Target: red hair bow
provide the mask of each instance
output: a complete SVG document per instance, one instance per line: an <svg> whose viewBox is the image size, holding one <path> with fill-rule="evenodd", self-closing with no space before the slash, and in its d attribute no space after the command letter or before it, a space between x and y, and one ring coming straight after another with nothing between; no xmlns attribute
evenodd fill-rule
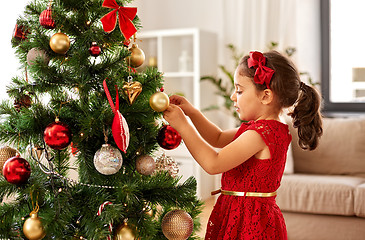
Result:
<svg viewBox="0 0 365 240"><path fill-rule="evenodd" d="M135 17L137 13L137 8L133 7L123 7L118 5L115 0L104 0L102 7L110 8L114 9L114 10L105 15L101 18L101 23L102 21L104 31L108 33L112 32L115 28L117 23L117 15L119 15L119 27L126 40L128 39L137 31L132 21Z"/></svg>
<svg viewBox="0 0 365 240"><path fill-rule="evenodd" d="M249 53L250 58L247 60L249 68L253 68L252 67L256 69L254 77L254 82L258 84L266 84L267 88L271 88L269 86L273 75L275 72L274 70L270 68L265 66L266 62L266 58L264 56L261 52L254 51Z"/></svg>

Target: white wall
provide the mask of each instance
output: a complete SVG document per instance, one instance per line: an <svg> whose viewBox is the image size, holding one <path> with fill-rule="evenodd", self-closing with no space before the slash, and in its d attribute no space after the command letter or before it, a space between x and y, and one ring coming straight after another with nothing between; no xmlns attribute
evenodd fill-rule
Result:
<svg viewBox="0 0 365 240"><path fill-rule="evenodd" d="M136 0L129 5L138 7L137 15L141 18L143 28L142 31L147 30L154 30L174 28L179 28L196 27L216 33L218 36L218 60L219 64L228 65L229 56L225 47L227 44L232 43L238 46L242 46L242 39L237 39L236 35L233 29L230 25L234 25L235 23L226 19L223 15L224 11L231 9L233 15L235 10L235 5L231 4L235 1L219 0L142 0ZM291 33L296 42L294 47L298 50L293 60L297 63L299 71L308 71L312 77L314 81L320 81L320 8L320 0L280 0L286 2L291 3L295 1L296 7L296 30ZM281 36L277 39L270 39L274 41L281 41ZM237 7L243 7L239 0L238 2ZM240 49L246 53L251 49Z"/></svg>
<svg viewBox="0 0 365 240"><path fill-rule="evenodd" d="M0 79L0 100L8 98L6 91L6 86L10 82L11 78L18 75L21 77L22 73L19 69L20 65L17 58L15 56L15 50L11 46L11 41L13 32L16 22L16 20L23 12L28 0L17 0L10 3L5 3L5 6L0 7L0 44L1 48L0 67L1 78Z"/></svg>
<svg viewBox="0 0 365 240"><path fill-rule="evenodd" d="M129 5L138 7L138 14L142 21L143 30L150 30L174 28L196 27L214 32L219 32L222 27L222 21L221 10L223 2L222 0L183 0L185 1L177 0L136 0Z"/></svg>
<svg viewBox="0 0 365 240"><path fill-rule="evenodd" d="M230 56L225 47L226 44L232 43L238 46L242 45L239 41L229 29L235 22L225 22L223 13L233 6L226 7L230 1L223 0L136 0L129 5L138 7L138 14L142 22L143 30L152 30L176 28L185 28L196 27L216 33L218 37L218 64L230 65L228 60ZM297 27L295 33L297 52L295 58L298 68L302 71L308 71L315 81L320 81L320 47L319 6L320 0L281 0L284 1L295 1L297 5L296 16ZM17 17L22 13L28 0L18 0L10 6L5 6L0 9L0 33L1 31L0 44L2 51L0 69L1 74L0 89L0 99L7 98L5 87L9 82L11 78L17 75L22 75L24 70L17 72L19 65L18 60L15 58L14 51L11 47L10 41Z"/></svg>

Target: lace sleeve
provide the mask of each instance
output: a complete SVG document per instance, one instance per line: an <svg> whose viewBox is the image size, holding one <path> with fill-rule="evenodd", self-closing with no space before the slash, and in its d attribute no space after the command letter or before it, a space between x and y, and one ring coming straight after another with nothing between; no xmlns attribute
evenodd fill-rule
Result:
<svg viewBox="0 0 365 240"><path fill-rule="evenodd" d="M248 126L247 130L253 130L260 134L265 143L269 148L272 158L279 155L286 154L287 149L291 139L287 125L274 121L268 122L270 121L258 121Z"/></svg>

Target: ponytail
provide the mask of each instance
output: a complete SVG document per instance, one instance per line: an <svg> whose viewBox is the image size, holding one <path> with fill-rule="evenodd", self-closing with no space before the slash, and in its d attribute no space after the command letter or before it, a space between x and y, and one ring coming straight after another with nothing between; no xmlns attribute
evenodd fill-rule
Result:
<svg viewBox="0 0 365 240"><path fill-rule="evenodd" d="M288 58L276 51L271 51L263 53L266 60L265 66L275 71L271 78L270 87L277 97L277 104L280 109L294 107L293 111L287 115L293 117L293 126L298 129L299 146L304 149L314 150L318 145L319 139L322 134L322 120L320 112L321 98L317 91L313 88L301 82L299 73L296 68L293 62ZM239 64L240 68L240 75L250 77L253 83L258 91L262 91L268 86L255 82L256 69L248 67L248 60L251 56L244 56Z"/></svg>
<svg viewBox="0 0 365 240"><path fill-rule="evenodd" d="M297 102L296 102L294 110L291 113L287 114L293 118L293 126L298 129L299 145L302 149L308 150L314 150L318 145L319 139L323 132L322 127L322 118L320 112L320 97L317 91L313 88L302 82L300 84L300 90Z"/></svg>

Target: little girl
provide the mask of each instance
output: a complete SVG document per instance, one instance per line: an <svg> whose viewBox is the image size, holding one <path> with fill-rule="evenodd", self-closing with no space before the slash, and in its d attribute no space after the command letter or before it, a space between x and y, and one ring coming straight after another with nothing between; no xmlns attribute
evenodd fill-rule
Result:
<svg viewBox="0 0 365 240"><path fill-rule="evenodd" d="M287 239L286 227L283 216L275 201L276 191L279 188L284 169L288 147L291 140L287 125L280 122L279 116L284 108L292 107L292 111L288 114L293 118L294 127L298 128L299 144L303 149L314 150L318 144L318 140L322 133L322 124L320 112L320 98L316 90L301 81L297 70L291 61L276 51L271 51L263 54L259 52L253 52L243 58L236 70L234 78L235 90L231 96L232 101L241 120L246 121L237 129L222 131L206 118L183 97L174 95L170 97L171 104L164 113L164 117L181 135L188 149L194 158L207 173L212 174L223 173L221 183L221 189L214 192L220 194L209 220L205 240L218 239L231 240L256 239ZM199 133L188 122L184 114L189 117ZM214 148L222 148L218 153Z"/></svg>

